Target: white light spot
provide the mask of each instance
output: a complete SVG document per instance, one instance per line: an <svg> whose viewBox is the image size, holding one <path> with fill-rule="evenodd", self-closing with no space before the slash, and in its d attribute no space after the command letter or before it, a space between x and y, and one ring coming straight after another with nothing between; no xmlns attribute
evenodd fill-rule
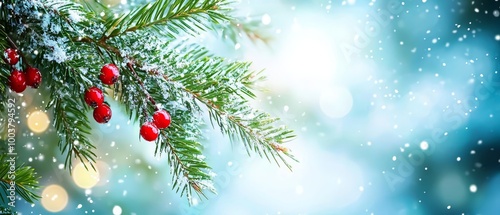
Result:
<svg viewBox="0 0 500 215"><path fill-rule="evenodd" d="M428 142L424 141L423 140L420 144L420 148L425 151L426 150L428 150L429 146Z"/></svg>
<svg viewBox="0 0 500 215"><path fill-rule="evenodd" d="M461 161L461 157L457 157L456 159L457 161Z"/></svg>
<svg viewBox="0 0 500 215"><path fill-rule="evenodd" d="M495 39L496 41L500 41L500 34L496 34L498 35L495 35Z"/></svg>
<svg viewBox="0 0 500 215"><path fill-rule="evenodd" d="M477 192L477 186L475 184L471 184L469 188L470 192L475 193Z"/></svg>
<svg viewBox="0 0 500 215"><path fill-rule="evenodd" d="M116 205L115 205L112 210L113 215L121 215L122 213L122 208L120 206Z"/></svg>
<svg viewBox="0 0 500 215"><path fill-rule="evenodd" d="M397 159L396 155L395 157L394 155L392 158L393 161L396 161Z"/></svg>
<svg viewBox="0 0 500 215"><path fill-rule="evenodd" d="M197 198L193 198L192 201L192 205L196 206L197 204L198 206L199 202Z"/></svg>
<svg viewBox="0 0 500 215"><path fill-rule="evenodd" d="M271 18L269 14L264 14L261 19L262 23L265 25L269 25L271 22Z"/></svg>

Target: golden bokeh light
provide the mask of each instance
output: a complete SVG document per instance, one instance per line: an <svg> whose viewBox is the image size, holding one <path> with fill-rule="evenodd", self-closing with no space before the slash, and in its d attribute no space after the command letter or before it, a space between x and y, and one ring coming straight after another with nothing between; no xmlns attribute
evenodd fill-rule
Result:
<svg viewBox="0 0 500 215"><path fill-rule="evenodd" d="M74 183L79 187L81 188L88 189L93 187L99 182L100 178L99 171L97 167L95 171L90 165L91 164L87 164L88 169L86 169L83 163L78 163L73 169L72 175Z"/></svg>
<svg viewBox="0 0 500 215"><path fill-rule="evenodd" d="M68 195L65 189L62 187L58 185L48 185L43 191L41 197L42 195L41 202L42 206L48 211L53 212L58 212L63 210L66 206L68 202Z"/></svg>
<svg viewBox="0 0 500 215"><path fill-rule="evenodd" d="M44 132L48 127L50 123L48 116L45 112L41 111L35 111L30 114L29 114L27 122L29 129L34 132L39 133Z"/></svg>

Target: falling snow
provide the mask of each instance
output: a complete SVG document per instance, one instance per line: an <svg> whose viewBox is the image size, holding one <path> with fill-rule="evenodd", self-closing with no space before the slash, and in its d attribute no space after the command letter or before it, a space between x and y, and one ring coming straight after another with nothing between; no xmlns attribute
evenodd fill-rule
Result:
<svg viewBox="0 0 500 215"><path fill-rule="evenodd" d="M160 211L173 214L192 213L218 214L221 210L233 215L245 210L250 214L332 213L354 214L488 214L498 211L497 201L500 181L497 171L500 161L496 144L499 139L498 105L500 80L498 73L500 34L496 25L500 20L498 1L459 0L455 1L362 1L358 0L322 1L309 5L296 1L280 2L252 0L242 5L243 16L268 28L276 44L271 43L272 54L244 41L218 47L247 60L255 61L254 68L265 68L270 79L263 84L272 91L259 95L256 104L270 110L294 127L299 135L291 147L300 161L291 173L254 158L238 152L238 144L225 146L227 139L210 135L204 143L206 153L195 158L215 165L208 173L215 181L200 180L199 188L219 191L219 196L210 195L207 201L193 194L186 194L193 206L174 197L173 183L181 187L190 183L184 176L168 183L174 169L169 169L166 160L176 158L163 155L155 159L151 155L156 146L136 141L132 124L125 116L112 124L94 129L90 138L99 147L97 175L82 174L90 180L97 177L96 184L89 188L78 187L70 176L65 176L66 168L63 158L51 151L57 143L37 132L20 130L23 139L29 140L20 145L26 154L23 161L31 165L54 165L42 180L61 184L70 196L66 210L84 214L139 214ZM63 0L34 0L6 6L14 15L22 15L39 24L45 34L34 34L29 25L21 25L21 20L12 20L8 25L17 26L15 33L33 33L25 52L42 56L44 61L62 64L86 58L71 48L72 38L59 36L63 30L69 30L79 38L100 36L104 26L74 30L69 26L88 20L84 13L74 10L67 11L67 21L58 19L55 11L62 10ZM135 56L146 63L140 69L156 75L174 74L178 79L190 74L189 65L181 59L170 57L185 47L173 45L170 40L158 40L155 33L129 32L130 40L115 38L108 40L111 45L125 44L121 56ZM157 84L163 92L172 92L156 107L167 108L177 116L193 110L193 97L173 90L186 86L179 82ZM188 130L186 140L197 140L201 131L192 128L202 124L201 119L192 119L183 129ZM130 93L123 98L130 108L148 109L147 102ZM122 9L145 2L130 0L103 0L110 7ZM21 97L23 103L16 110L29 110L38 100L31 92ZM21 203L38 215L46 213L43 205ZM244 87L229 73L226 85L235 90ZM208 38L182 38L189 43L206 45ZM31 13L36 8L43 7L42 2L55 3L43 13ZM80 67L77 71L86 76L96 73L98 69ZM254 119L260 112L253 111L238 117L244 120ZM127 92L139 92L140 88L130 85L123 89ZM260 16L249 18L246 10L257 10ZM161 61L175 61L175 66L165 67ZM214 86L202 93L209 94L219 89ZM60 136L49 127L48 135ZM206 78L194 77L200 83L206 83ZM157 53L154 59L148 59L148 53ZM148 77L143 82L155 82L154 77ZM213 97L212 102L222 101L220 97ZM105 17L107 13L99 11L98 16ZM83 147L77 139L74 146ZM137 202L149 202L147 207ZM236 102L242 98L230 97ZM5 125L2 117L0 127Z"/></svg>

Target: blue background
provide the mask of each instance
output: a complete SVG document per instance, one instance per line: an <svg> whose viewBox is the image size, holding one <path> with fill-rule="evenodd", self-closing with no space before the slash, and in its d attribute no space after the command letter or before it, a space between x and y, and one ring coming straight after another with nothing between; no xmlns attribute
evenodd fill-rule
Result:
<svg viewBox="0 0 500 215"><path fill-rule="evenodd" d="M153 157L154 146L138 138L138 125L132 125L117 104L112 105L115 114L109 125L93 124L93 140L98 149L99 160L107 164L108 170L98 186L86 191L76 186L68 172L57 167L63 160L56 146L57 138L53 128L42 134L33 134L25 126L20 151L24 151L21 160L35 167L42 177L41 185L58 184L64 187L70 196L70 202L60 214L112 214L113 206L119 206L125 214L427 214L494 214L500 211L500 150L497 146L499 138L500 91L499 60L500 31L499 2L482 0L416 1L385 0L313 1L285 0L277 1L245 0L236 4L239 15L263 21L265 33L272 38L266 45L261 42L252 43L243 36L237 45L210 34L200 36L200 41L216 53L234 59L253 61L255 70L265 69L268 80L260 85L269 91L260 93L253 105L282 118L282 122L295 130L299 137L287 145L301 162L293 164L293 173L255 155L248 157L241 145L231 143L214 129L206 127L205 155L217 176L214 180L218 193L190 207L186 200L171 190L171 179L166 157ZM32 205L19 201L17 209L23 214L49 214L39 203ZM27 104L21 111L21 117L43 102L35 93L27 92L23 98ZM125 7L117 1L107 0L112 7Z"/></svg>

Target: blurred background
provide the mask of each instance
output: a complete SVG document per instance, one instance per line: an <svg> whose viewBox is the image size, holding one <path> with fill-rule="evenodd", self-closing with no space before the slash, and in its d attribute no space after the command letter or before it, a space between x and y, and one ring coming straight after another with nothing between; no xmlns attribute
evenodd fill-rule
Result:
<svg viewBox="0 0 500 215"><path fill-rule="evenodd" d="M271 39L266 44L243 39L237 43L231 43L213 35L201 35L200 40L216 53L233 59L251 61L256 70L264 69L268 80L261 84L267 91L259 94L254 106L270 112L295 130L299 137L287 145L301 162L293 164L293 173L257 156L248 157L241 146L234 146L215 129L206 128L205 155L217 176L214 180L219 195L210 195L208 200L198 199L193 206L173 191L166 157L153 157L155 146L139 139L139 126L130 123L117 104L113 104L113 120L107 125L93 124L92 140L98 148L98 171L88 172L79 164L71 175L63 167L64 160L56 146L58 136L51 124L51 115L41 110L43 99L30 88L21 98L21 138L17 147L21 162L34 166L40 176L44 198L37 204L18 202L16 209L22 214L166 214L475 214L497 214L500 209L500 126L500 64L500 2L496 0L451 0L447 1L425 0L337 0L242 0L235 4L240 15L262 22L264 30ZM102 0L113 8L139 4L145 1L121 0Z"/></svg>

